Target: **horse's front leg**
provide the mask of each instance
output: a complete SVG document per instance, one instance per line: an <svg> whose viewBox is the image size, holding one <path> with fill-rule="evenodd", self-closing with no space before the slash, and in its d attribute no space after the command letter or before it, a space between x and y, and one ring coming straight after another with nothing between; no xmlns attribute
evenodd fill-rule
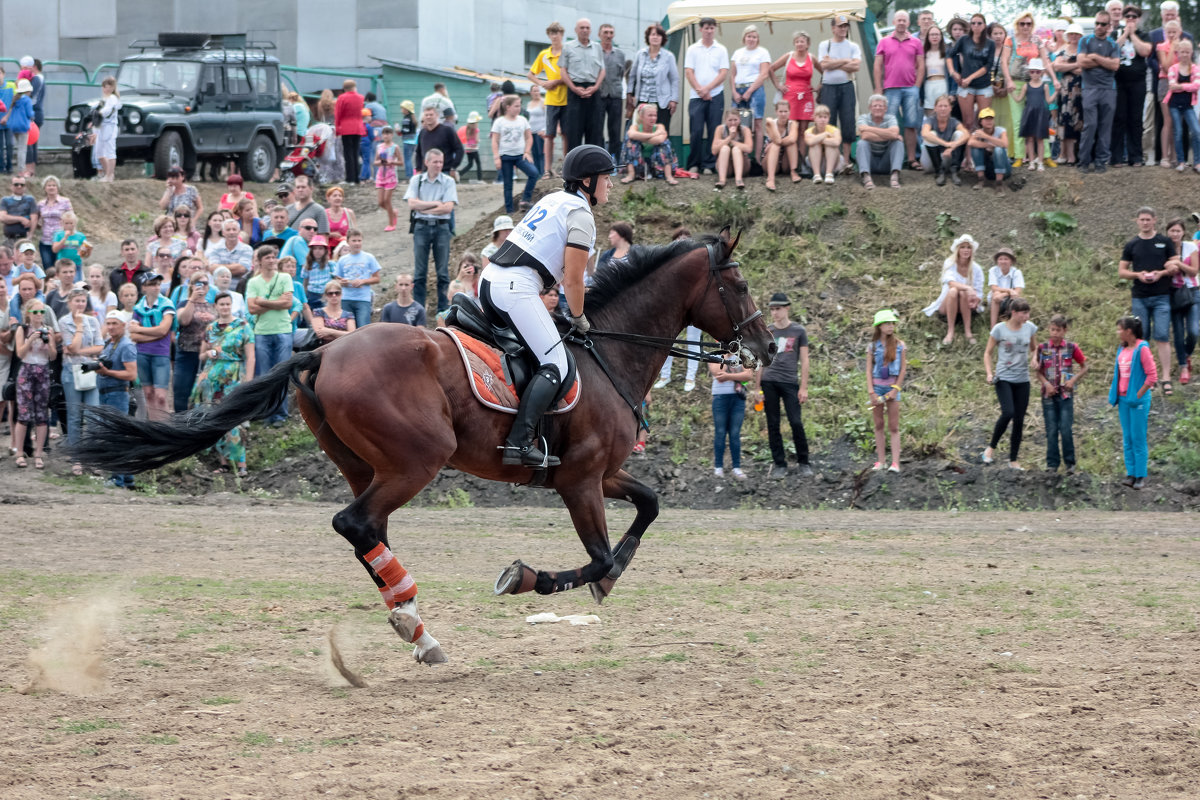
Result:
<svg viewBox="0 0 1200 800"><path fill-rule="evenodd" d="M606 498L623 500L634 505L636 512L635 519L612 552L613 565L605 576L589 584L589 589L598 605L607 597L616 581L628 566L641 542L641 537L659 514L659 506L656 493L648 486L640 482L623 469L603 482L603 494Z"/></svg>
<svg viewBox="0 0 1200 800"><path fill-rule="evenodd" d="M599 580L609 573L614 563L609 547L604 506L604 495L600 483L587 483L559 491L568 509L577 533L591 559L590 563L581 568L556 572L538 571L518 560L503 571L495 584L495 594L517 594L532 591L542 594L550 594L568 590Z"/></svg>

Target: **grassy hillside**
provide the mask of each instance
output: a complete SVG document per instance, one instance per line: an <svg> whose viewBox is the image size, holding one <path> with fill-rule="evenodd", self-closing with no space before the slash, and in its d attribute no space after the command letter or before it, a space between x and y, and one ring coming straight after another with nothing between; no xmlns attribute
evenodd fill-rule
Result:
<svg viewBox="0 0 1200 800"><path fill-rule="evenodd" d="M934 186L930 178L907 173L901 190L879 188L869 193L848 180L831 187L800 184L771 195L754 185L746 192L713 193L707 181L689 182L678 189L638 183L618 196L602 213L635 223L638 241L661 241L680 223L697 233L730 225L743 236L736 254L761 305L773 290L791 294L794 316L807 326L812 348L811 399L804 409L805 423L816 460L853 471L872 461L873 438L863 372L872 316L881 307L894 307L903 319L899 333L909 346L909 371L901 419L905 451L913 458L973 462L986 442L998 411L993 389L985 383L982 359L988 319L977 319L972 327L979 343L971 347L960 334L952 346L941 346L946 324L920 313L937 295L941 265L955 236L969 232L982 244L977 258L986 271L996 247L1012 247L1026 278L1033 320L1043 331L1051 314L1064 313L1072 319L1071 336L1093 360L1093 371L1082 384L1076 402L1076 445L1082 469L1100 476L1122 475L1119 425L1106 400L1116 342L1115 320L1129 310L1129 285L1115 276L1122 243L1136 232L1132 220L1138 206L1188 196L1179 189L1194 182L1148 169L1122 170L1084 180L1062 169L1043 174L999 195L990 190ZM1179 479L1194 476L1200 463L1200 387L1178 385L1173 399L1156 396L1152 428L1152 471ZM675 463L707 462L709 457L707 384L685 396L678 381L655 395L652 422L658 424L657 441ZM1043 465L1045 441L1040 406L1033 398L1021 458L1030 467ZM744 443L754 460L767 459L764 418L751 413L744 429ZM1174 205L1159 207L1160 220L1189 215L1191 208Z"/></svg>

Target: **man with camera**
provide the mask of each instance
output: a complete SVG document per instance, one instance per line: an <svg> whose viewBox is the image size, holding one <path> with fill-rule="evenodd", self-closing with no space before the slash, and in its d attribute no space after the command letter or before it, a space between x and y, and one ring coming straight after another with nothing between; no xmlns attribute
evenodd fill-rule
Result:
<svg viewBox="0 0 1200 800"><path fill-rule="evenodd" d="M106 339L98 361L83 367L97 373L97 385L100 397L100 405L112 408L124 414L129 414L129 387L137 375L137 349L126 333L126 324L121 312L111 308L107 313L105 321ZM134 489L133 474L113 474L109 480L110 485L119 488Z"/></svg>

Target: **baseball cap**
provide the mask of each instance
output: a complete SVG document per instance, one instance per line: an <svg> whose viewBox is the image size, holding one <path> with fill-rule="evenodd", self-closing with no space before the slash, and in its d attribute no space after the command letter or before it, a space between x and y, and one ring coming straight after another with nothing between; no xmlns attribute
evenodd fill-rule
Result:
<svg viewBox="0 0 1200 800"><path fill-rule="evenodd" d="M789 298L784 292L775 292L771 297L768 303L768 307L786 307L791 305Z"/></svg>
<svg viewBox="0 0 1200 800"><path fill-rule="evenodd" d="M841 25L850 23L849 17L844 14L838 14L834 16L833 21L834 25Z"/></svg>
<svg viewBox="0 0 1200 800"><path fill-rule="evenodd" d="M277 186L275 194L279 196L290 194L293 192L293 186L287 183L282 183Z"/></svg>
<svg viewBox="0 0 1200 800"><path fill-rule="evenodd" d="M980 110L977 115L977 119L988 118L995 118L995 111L989 107Z"/></svg>
<svg viewBox="0 0 1200 800"><path fill-rule="evenodd" d="M895 311L890 309L884 309L877 312L874 318L873 325L875 327L888 322L894 323L899 322L899 318Z"/></svg>
<svg viewBox="0 0 1200 800"><path fill-rule="evenodd" d="M18 252L36 252L37 248L33 244L29 242L24 242L18 247Z"/></svg>
<svg viewBox="0 0 1200 800"><path fill-rule="evenodd" d="M139 285L144 286L153 283L159 283L164 280L164 276L155 272L150 272L142 275L138 280Z"/></svg>
<svg viewBox="0 0 1200 800"><path fill-rule="evenodd" d="M21 68L33 68L35 61L33 57L29 55L21 57L18 63Z"/></svg>
<svg viewBox="0 0 1200 800"><path fill-rule="evenodd" d="M125 323L127 320L125 313L114 308L109 310L106 314L106 319L115 319Z"/></svg>
<svg viewBox="0 0 1200 800"><path fill-rule="evenodd" d="M494 221L492 232L494 234L503 230L512 230L515 226L513 219L507 215L502 215L497 217Z"/></svg>

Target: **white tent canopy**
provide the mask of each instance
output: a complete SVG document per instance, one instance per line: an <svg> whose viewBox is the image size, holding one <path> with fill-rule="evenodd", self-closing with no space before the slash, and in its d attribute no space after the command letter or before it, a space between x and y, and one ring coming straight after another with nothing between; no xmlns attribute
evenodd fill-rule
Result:
<svg viewBox="0 0 1200 800"><path fill-rule="evenodd" d="M775 22L826 19L840 13L861 21L865 18L866 0L837 0L832 4L826 0L678 0L668 7L667 14L670 26L669 33L697 23L702 17L713 17L718 23L755 22Z"/></svg>
<svg viewBox="0 0 1200 800"><path fill-rule="evenodd" d="M774 59L792 51L792 36L797 31L803 31L811 36L811 51L815 59L819 41L831 38L832 18L838 14L847 14L852 20L849 38L863 49L863 62L855 81L858 113L864 112L872 89L869 53L863 29L867 6L865 0L677 0L666 9L671 32L683 32L678 54L678 65L681 78L680 110L671 118L671 133L690 141L687 113L689 92L684 75L684 57L687 47L699 39L698 21L704 17L711 17L718 22L717 40L725 45L731 55L740 47L743 26L752 22L759 26L760 45L766 48ZM771 116L776 93L774 87L767 85L767 115ZM852 138L852 131L842 134ZM819 76L813 82L819 86Z"/></svg>

